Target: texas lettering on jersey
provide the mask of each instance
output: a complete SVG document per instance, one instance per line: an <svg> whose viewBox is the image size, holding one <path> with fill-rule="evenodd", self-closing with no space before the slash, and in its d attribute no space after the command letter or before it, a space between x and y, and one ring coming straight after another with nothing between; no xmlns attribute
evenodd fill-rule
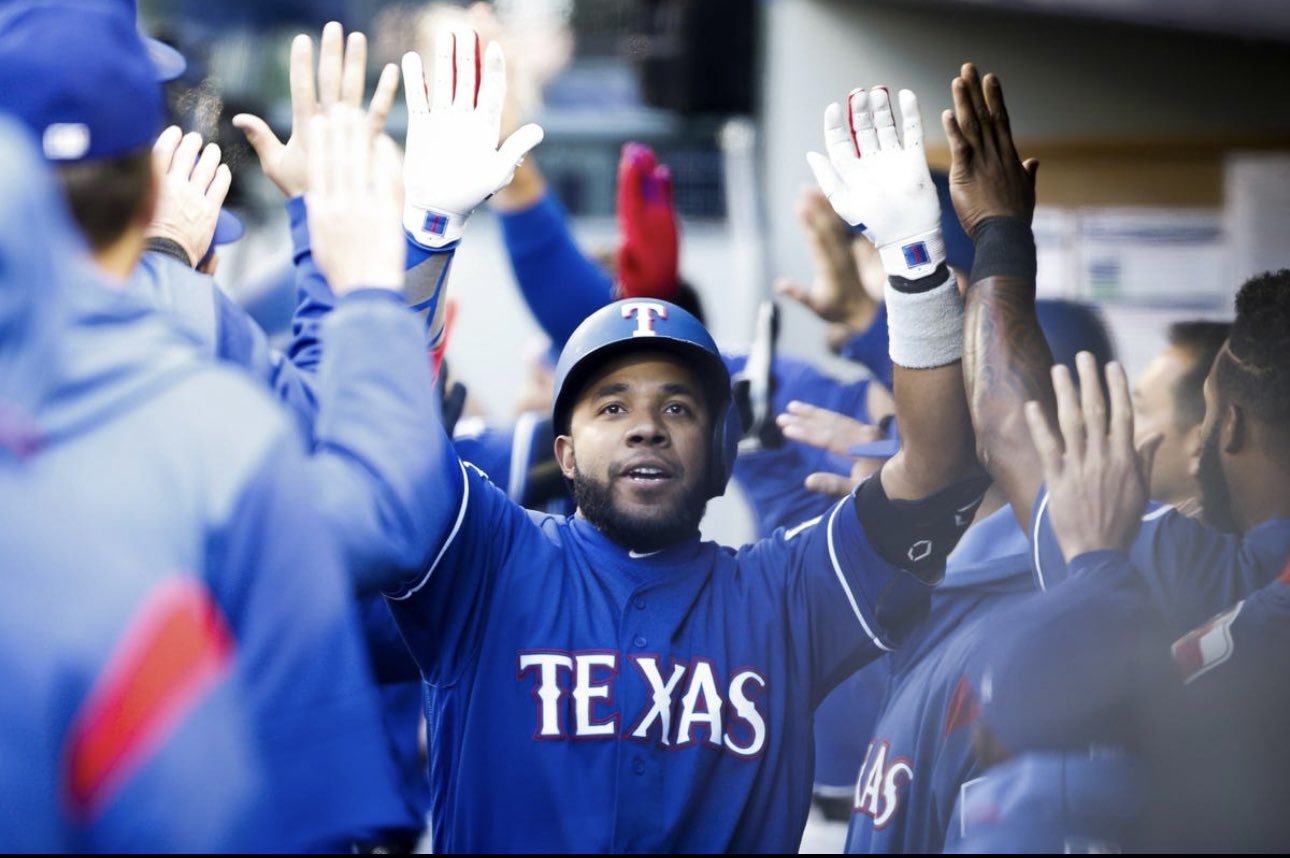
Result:
<svg viewBox="0 0 1290 858"><path fill-rule="evenodd" d="M517 679L528 683L536 705L534 738L542 740L563 739L623 739L652 742L669 749L700 743L744 759L758 756L766 745L767 721L759 703L768 685L765 676L755 668L738 668L725 684L720 682L712 661L700 657L688 662L651 655L623 655L616 651L530 651L517 654ZM624 682L640 682L646 690L649 702L640 712L626 713L615 708L615 689Z"/></svg>
<svg viewBox="0 0 1290 858"><path fill-rule="evenodd" d="M869 746L856 784L853 807L855 811L872 817L874 829L881 829L896 815L901 798L902 788L911 782L913 775L911 760L904 756L891 756L888 740L874 739Z"/></svg>

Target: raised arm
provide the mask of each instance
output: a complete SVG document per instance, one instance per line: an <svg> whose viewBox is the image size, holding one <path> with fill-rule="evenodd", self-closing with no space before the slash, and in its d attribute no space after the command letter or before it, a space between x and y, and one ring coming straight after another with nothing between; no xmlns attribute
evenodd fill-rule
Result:
<svg viewBox="0 0 1290 858"><path fill-rule="evenodd" d="M878 87L869 92L857 89L848 96L848 117L836 103L824 112L828 158L812 152L807 157L820 185L836 211L877 246L888 275L885 297L889 318L896 415L902 431L903 449L881 469L881 485L891 500L922 499L978 472L972 430L962 383L962 303L946 258L940 227L940 206L923 151L921 118L915 94L905 89L900 94L904 140L899 139L886 87Z"/></svg>
<svg viewBox="0 0 1290 858"><path fill-rule="evenodd" d="M987 74L983 83L975 67L966 63L952 85L953 109L942 116L951 151L950 191L959 218L976 245L976 257L965 301L964 374L980 460L1004 492L1023 528L1029 528L1031 508L1042 479L1042 468L1023 415L1025 403L1034 399L1047 419L1052 419L1055 409L1049 373L1053 360L1035 311L1036 256L1031 225L1034 207L1037 160L1020 161L1014 146L1002 90L997 77Z"/></svg>

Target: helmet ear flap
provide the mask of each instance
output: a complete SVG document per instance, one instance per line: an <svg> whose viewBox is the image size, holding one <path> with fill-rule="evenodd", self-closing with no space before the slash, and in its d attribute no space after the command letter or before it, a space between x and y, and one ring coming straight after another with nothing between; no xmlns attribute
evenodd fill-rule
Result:
<svg viewBox="0 0 1290 858"><path fill-rule="evenodd" d="M717 497L724 494L731 476L739 440L743 433L742 421L732 399L727 399L726 403L719 413L714 416L712 449L709 464L709 497Z"/></svg>

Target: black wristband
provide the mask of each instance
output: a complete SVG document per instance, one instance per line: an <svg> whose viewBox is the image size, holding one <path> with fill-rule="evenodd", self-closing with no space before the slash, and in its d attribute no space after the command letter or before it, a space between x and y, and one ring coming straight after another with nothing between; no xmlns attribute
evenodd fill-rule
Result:
<svg viewBox="0 0 1290 858"><path fill-rule="evenodd" d="M907 571L926 583L935 584L943 577L945 560L971 522L991 481L988 476L982 475L959 481L928 497L917 500L893 500L888 497L882 485L880 472L862 482L855 491L856 512L867 539L876 552L891 564Z"/></svg>
<svg viewBox="0 0 1290 858"><path fill-rule="evenodd" d="M949 270L947 264L942 261L932 273L918 279L909 279L894 275L888 277L889 282L894 290L908 294L917 294L931 291L944 285L949 277Z"/></svg>
<svg viewBox="0 0 1290 858"><path fill-rule="evenodd" d="M195 263L189 257L186 251L178 243L171 239L159 237L152 237L145 240L144 252L156 252L173 257L189 268L195 268Z"/></svg>
<svg viewBox="0 0 1290 858"><path fill-rule="evenodd" d="M975 283L987 278L1000 276L1034 281L1037 269L1036 252L1033 233L1029 225L1017 218L1005 216L993 216L985 219L978 223L973 234L975 253L971 277L971 282Z"/></svg>

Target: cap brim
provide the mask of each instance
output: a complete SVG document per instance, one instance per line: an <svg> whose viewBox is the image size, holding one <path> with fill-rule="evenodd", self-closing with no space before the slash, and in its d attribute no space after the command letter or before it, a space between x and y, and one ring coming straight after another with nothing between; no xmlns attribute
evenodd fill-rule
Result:
<svg viewBox="0 0 1290 858"><path fill-rule="evenodd" d="M242 221L229 210L221 208L212 240L212 245L224 245L232 243L240 239L243 235L245 230Z"/></svg>
<svg viewBox="0 0 1290 858"><path fill-rule="evenodd" d="M150 37L143 37L149 58L153 65L158 82L165 83L179 78L187 70L187 63L183 55L176 49L164 43Z"/></svg>

